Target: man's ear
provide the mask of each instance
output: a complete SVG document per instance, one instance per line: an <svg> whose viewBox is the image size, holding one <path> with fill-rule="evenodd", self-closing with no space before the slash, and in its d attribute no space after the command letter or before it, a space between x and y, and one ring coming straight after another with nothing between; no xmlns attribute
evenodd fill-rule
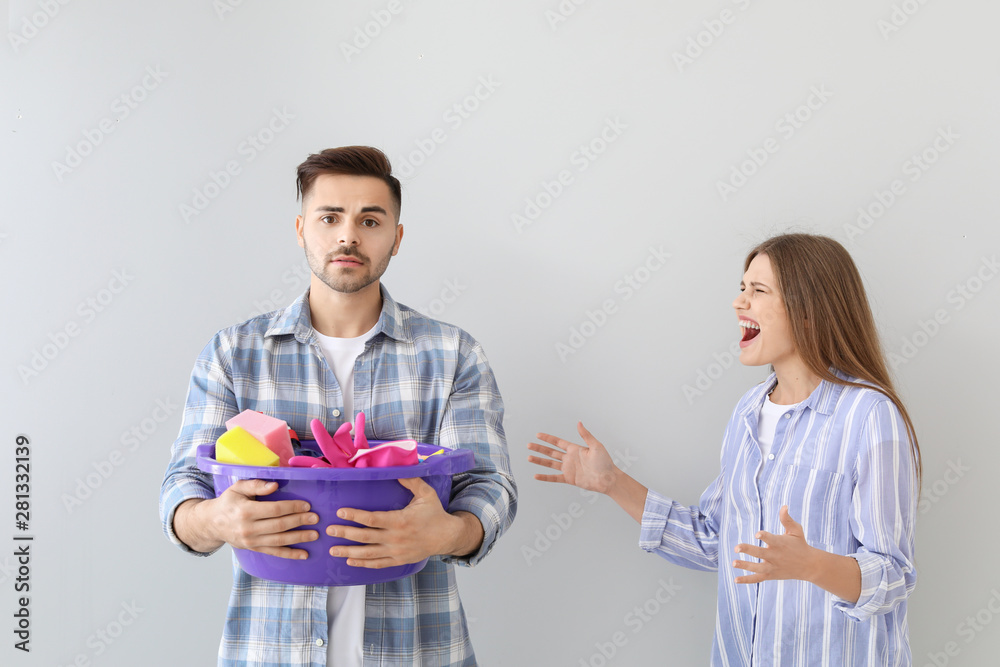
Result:
<svg viewBox="0 0 1000 667"><path fill-rule="evenodd" d="M404 228L402 224L397 223L395 232L396 236L393 249L392 256L395 256L398 252L401 242L403 235Z"/></svg>

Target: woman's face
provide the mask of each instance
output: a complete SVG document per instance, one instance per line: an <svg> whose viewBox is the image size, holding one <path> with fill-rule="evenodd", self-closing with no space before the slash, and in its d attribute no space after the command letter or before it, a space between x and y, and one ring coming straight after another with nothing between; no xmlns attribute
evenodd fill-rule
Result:
<svg viewBox="0 0 1000 667"><path fill-rule="evenodd" d="M777 370L790 361L799 359L794 345L791 328L783 300L778 290L769 257L759 253L751 262L740 284L740 294L733 302L739 321L741 340L740 362L745 365L754 366L771 364Z"/></svg>

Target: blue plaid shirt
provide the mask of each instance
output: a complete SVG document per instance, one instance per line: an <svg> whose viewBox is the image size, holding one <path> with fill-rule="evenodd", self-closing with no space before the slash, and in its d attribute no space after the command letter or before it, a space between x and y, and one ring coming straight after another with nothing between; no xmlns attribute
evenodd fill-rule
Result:
<svg viewBox="0 0 1000 667"><path fill-rule="evenodd" d="M737 405L726 429L721 453L721 473L702 495L699 506L688 507L651 491L646 498L639 546L677 564L700 570L719 571L716 627L711 664L718 667L781 666L910 666L906 599L915 587L916 573L913 562L917 483L910 443L902 416L891 401L880 392L822 381L809 397L779 418L771 453L763 460L756 436L760 407L777 382L774 373L764 382L751 389ZM732 560L751 558L733 551L738 543L767 546L753 537L760 530L783 535L778 510L788 504L790 516L802 525L808 545L857 559L861 573L861 594L853 604L809 583L797 580L767 581L757 584L737 584L734 577L750 573L731 567ZM842 379L858 381L838 373Z"/></svg>
<svg viewBox="0 0 1000 667"><path fill-rule="evenodd" d="M480 345L463 330L428 318L394 301L382 287L383 307L375 332L354 364L354 400L356 408L366 413L366 436L373 440L413 439L451 448L465 447L475 452L476 467L455 477L449 511L467 511L477 516L486 532L480 550L466 557L432 557L421 572L399 580L366 586L364 665L475 665L475 659L455 579L454 564L473 566L483 559L515 518L516 486L511 472L502 423L503 405L495 379ZM308 434L311 419L334 425L344 422L342 393L315 338L311 322L307 292L286 309L259 316L219 332L203 350L193 369L180 432L160 492L160 513L165 534L182 549L195 554L172 532L175 508L190 498L215 498L212 477L196 468L196 446L213 442L226 430L225 421L246 409L256 410L284 419L300 434ZM254 577L243 571L233 557L234 582L219 655L219 665L288 666L322 666L326 664L328 635L327 588L276 583Z"/></svg>

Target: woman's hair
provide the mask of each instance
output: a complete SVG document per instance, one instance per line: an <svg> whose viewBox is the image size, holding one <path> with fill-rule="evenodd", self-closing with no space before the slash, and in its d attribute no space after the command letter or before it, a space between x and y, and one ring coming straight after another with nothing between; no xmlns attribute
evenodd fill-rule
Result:
<svg viewBox="0 0 1000 667"><path fill-rule="evenodd" d="M836 240L823 236L795 233L775 236L759 244L746 257L744 272L755 257L762 254L769 258L790 322L795 348L811 372L824 380L841 385L864 387L869 385L843 380L831 372L830 367L869 383L893 402L903 417L913 450L918 484L922 474L921 456L913 424L891 381L871 310L859 272L847 250Z"/></svg>

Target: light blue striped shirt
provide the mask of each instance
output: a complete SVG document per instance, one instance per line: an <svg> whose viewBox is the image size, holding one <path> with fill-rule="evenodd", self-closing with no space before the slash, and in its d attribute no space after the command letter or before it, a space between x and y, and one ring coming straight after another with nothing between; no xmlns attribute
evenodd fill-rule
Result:
<svg viewBox="0 0 1000 667"><path fill-rule="evenodd" d="M480 550L464 558L432 557L420 573L394 581L366 587L364 665L475 665L475 659L455 579L454 564L475 565L491 551L500 535L512 524L516 508L516 488L510 467L502 423L503 404L492 372L480 345L461 329L428 318L394 301L382 287L383 307L375 332L354 364L354 400L356 409L366 412L365 435L371 440L413 439L450 448L466 447L475 453L475 468L454 478L449 511L467 510L479 518L486 533ZM309 422L316 417L330 428L345 421L342 392L318 345L311 324L307 292L288 308L265 314L219 332L200 354L192 374L182 425L161 490L160 509L164 532L176 545L193 554L173 533L173 512L186 499L215 497L211 477L196 468L196 446L213 442L226 430L225 421L247 408L285 419L301 436L310 433ZM233 557L234 582L219 655L219 665L320 667L326 664L328 635L327 588L284 584L255 578L242 570Z"/></svg>
<svg viewBox="0 0 1000 667"><path fill-rule="evenodd" d="M916 574L913 563L917 486L910 441L901 414L887 397L875 390L855 388L822 381L807 399L780 418L770 455L763 461L756 437L758 416L765 397L777 383L774 373L764 382L747 392L735 408L725 433L721 456L721 473L702 495L699 506L688 507L650 491L646 499L639 546L677 564L700 570L719 571L716 625L711 664L715 666L878 666L911 664L905 601L915 586ZM796 580L768 581L756 585L734 583L734 577L751 573L731 567L732 560L749 557L733 552L738 543L766 546L753 537L760 530L782 535L779 508L787 503L791 517L801 524L809 545L858 560L863 590L854 605L810 583Z"/></svg>

